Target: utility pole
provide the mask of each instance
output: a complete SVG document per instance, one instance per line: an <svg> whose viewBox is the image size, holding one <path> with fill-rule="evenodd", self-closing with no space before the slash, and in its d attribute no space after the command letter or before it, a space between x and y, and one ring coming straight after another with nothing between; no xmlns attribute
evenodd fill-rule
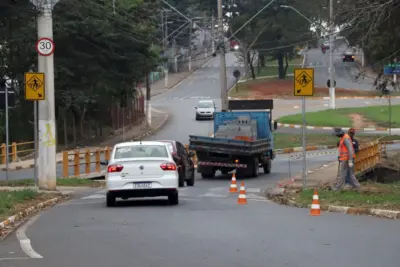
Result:
<svg viewBox="0 0 400 267"><path fill-rule="evenodd" d="M168 47L168 10L164 10L165 14L165 18L163 23L165 27L165 40L164 55ZM168 62L169 61L165 62L164 70L165 76L165 88L168 88L168 83L169 85L168 78Z"/></svg>
<svg viewBox="0 0 400 267"><path fill-rule="evenodd" d="M330 109L335 109L335 82L334 55L334 26L333 5L333 0L330 0L330 25L329 29L330 33L329 38L330 47L329 48L329 54L330 58L329 63L329 72L330 76L329 81L330 79L329 89L329 93L330 99L329 103Z"/></svg>
<svg viewBox="0 0 400 267"><path fill-rule="evenodd" d="M146 85L146 111L147 123L148 127L151 127L152 120L151 109L151 102L150 104L151 99L151 95L150 80L150 73L146 73L145 83Z"/></svg>
<svg viewBox="0 0 400 267"><path fill-rule="evenodd" d="M223 18L222 0L218 0L218 13L219 35L219 39L220 61L220 69L221 101L221 111L228 111L228 105L227 84L226 70L225 53L225 48L226 46L224 40Z"/></svg>
<svg viewBox="0 0 400 267"><path fill-rule="evenodd" d="M192 69L192 29L194 25L193 24L195 23L190 22L189 29L189 52L188 50L189 56L189 61L188 63L189 73Z"/></svg>
<svg viewBox="0 0 400 267"><path fill-rule="evenodd" d="M5 109L5 127L6 133L5 132L6 141L6 149L5 153L6 159L6 179L8 182L9 178L9 109L8 96L9 92L8 91L8 87L5 80L4 81L4 85ZM14 83L14 81L12 78L12 83ZM1 80L4 77L0 77ZM1 83L0 86L2 86Z"/></svg>
<svg viewBox="0 0 400 267"><path fill-rule="evenodd" d="M39 189L46 190L56 190L56 179L57 175L56 170L56 143L55 110L54 74L54 56L53 53L46 56L38 55L38 71L45 74L46 100L39 101L38 120L39 131L38 136L39 140L38 145L38 181ZM31 0L32 3L37 7L40 12L37 20L38 34L38 38L46 38L53 39L53 30L52 9L59 0L49 0L45 1Z"/></svg>
<svg viewBox="0 0 400 267"><path fill-rule="evenodd" d="M214 10L212 10L212 16L211 31L211 45L212 53L216 52L215 51L215 47L214 34L215 27L214 16Z"/></svg>

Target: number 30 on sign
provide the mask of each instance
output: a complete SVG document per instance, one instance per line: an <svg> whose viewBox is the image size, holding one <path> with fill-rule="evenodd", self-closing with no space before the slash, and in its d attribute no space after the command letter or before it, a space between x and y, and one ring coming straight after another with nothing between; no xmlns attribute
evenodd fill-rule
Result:
<svg viewBox="0 0 400 267"><path fill-rule="evenodd" d="M42 38L40 39L39 39L36 45L36 49L38 53L42 56L49 56L54 52L55 46L54 41L49 38Z"/></svg>

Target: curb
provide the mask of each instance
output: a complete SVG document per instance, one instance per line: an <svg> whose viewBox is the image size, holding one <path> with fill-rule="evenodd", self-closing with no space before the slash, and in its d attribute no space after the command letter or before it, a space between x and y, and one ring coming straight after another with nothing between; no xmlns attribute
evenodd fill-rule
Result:
<svg viewBox="0 0 400 267"><path fill-rule="evenodd" d="M377 96L372 96L352 97L342 97L338 96L340 97L335 97L336 99L345 100L361 100L366 99L370 100L372 99L379 100L389 98L386 96L379 97ZM269 100L272 98L270 97L258 96L260 97L250 97L244 98L232 97L229 99L238 100ZM306 97L307 100L328 100L331 98L327 97ZM400 96L391 96L391 99L400 99ZM288 96L284 98L273 98L276 99L288 99L294 96Z"/></svg>
<svg viewBox="0 0 400 267"><path fill-rule="evenodd" d="M289 148L277 149L273 151L277 154L285 154L297 152L301 152L303 151L303 147L292 147L294 148ZM331 146L324 145L326 146L308 146L304 149L307 151L314 151L332 149L337 147L334 145L329 145Z"/></svg>
<svg viewBox="0 0 400 267"><path fill-rule="evenodd" d="M168 122L170 115L166 113L164 113L166 116L164 120L157 126L153 128L147 132L143 134L132 139L132 141L136 141L148 136L152 135L153 134L159 130L163 127L164 127L167 122Z"/></svg>
<svg viewBox="0 0 400 267"><path fill-rule="evenodd" d="M37 213L42 210L48 207L51 207L69 198L69 195L61 195L61 196L53 198L37 204L38 205L32 206L30 207L21 212L9 217L5 220L1 222L0 223L0 234L1 234L3 230L8 227L17 225L18 221L21 221L29 216L30 216ZM4 239L9 234L6 234L6 235L2 237L0 236L0 240ZM13 229L9 232L11 232L15 229Z"/></svg>
<svg viewBox="0 0 400 267"><path fill-rule="evenodd" d="M295 182L297 178L302 178L302 175L296 175L289 180L291 181L278 183L276 184L276 188L285 188ZM307 174L310 174L326 168L331 166L332 165L337 163L337 161L333 161L323 165L317 168L312 169L307 171Z"/></svg>
<svg viewBox="0 0 400 267"><path fill-rule="evenodd" d="M345 214L358 215L367 215L382 218L391 219L393 220L400 219L400 211L369 208L359 208L342 206L328 205L321 205L320 207L322 211L333 212L340 212ZM277 197L269 197L269 199L277 203L293 207L302 208L311 208L311 205L307 205L298 203L283 196ZM278 198L279 202L276 201Z"/></svg>
<svg viewBox="0 0 400 267"><path fill-rule="evenodd" d="M332 130L332 131L336 128L340 128L343 130L348 130L352 127L333 127L313 126L306 126L306 129L313 130ZM378 127L376 128L363 128L357 129L355 130L367 132L368 131L389 131L389 128ZM301 129L304 126L295 124L290 124L278 123L278 127L287 128ZM392 131L400 131L400 128L391 128Z"/></svg>

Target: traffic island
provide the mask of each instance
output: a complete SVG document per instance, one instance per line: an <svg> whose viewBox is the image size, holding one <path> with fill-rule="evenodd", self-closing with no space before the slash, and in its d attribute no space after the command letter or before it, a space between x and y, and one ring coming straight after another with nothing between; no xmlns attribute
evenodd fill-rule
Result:
<svg viewBox="0 0 400 267"><path fill-rule="evenodd" d="M287 149L289 154L290 148L294 148L301 147L302 143L302 134L286 133L274 132L274 148L277 150ZM321 134L307 133L307 145L310 147L325 147L321 149L327 149L336 148L337 142L339 141L338 137L334 136L330 133L325 134ZM389 136L373 134L357 134L356 136L357 140L361 143L366 143L374 141L382 137L382 141L394 142L395 141L400 140L400 135L395 135Z"/></svg>
<svg viewBox="0 0 400 267"><path fill-rule="evenodd" d="M400 182L395 185L385 186L375 183L362 183L362 189L359 191L355 191L347 189L338 192L323 188L318 189L321 210L331 212L341 212L346 214L361 215L368 215L391 219L400 219ZM295 190L281 189L275 189L275 193L267 192L267 198L279 204L300 208L310 208L314 189L309 189L305 190L299 189Z"/></svg>
<svg viewBox="0 0 400 267"><path fill-rule="evenodd" d="M20 190L0 190L0 240L4 239L18 227L22 223L27 219L35 215L40 211L64 201L68 200L70 196L67 194L62 194L58 192L43 193L30 189L22 189Z"/></svg>
<svg viewBox="0 0 400 267"><path fill-rule="evenodd" d="M247 80L244 82L239 82L237 86L232 88L229 93L229 97L233 98L242 99L298 99L294 97L293 86L293 74L291 73L284 79L280 79L276 77L266 77L261 79ZM335 94L336 98L375 98L379 97L376 91L368 91L355 89L335 88ZM320 99L325 97L329 97L329 89L326 87L314 87L314 97L307 97L307 99ZM399 92L392 95L395 97L399 96Z"/></svg>
<svg viewBox="0 0 400 267"><path fill-rule="evenodd" d="M314 112L307 112L306 115L307 124L308 128L324 128L335 127L363 129L366 131L376 130L387 131L390 126L394 130L399 130L395 128L400 128L400 116L391 116L391 123L389 123L389 105L385 106L373 106L349 108L344 108L325 110ZM284 116L278 119L280 126L287 127L299 127L302 123L302 114L297 114L293 115ZM391 105L391 114L400 114L400 105Z"/></svg>
<svg viewBox="0 0 400 267"><path fill-rule="evenodd" d="M340 191L332 191L331 187L334 183L337 172L337 163L333 163L322 168L318 171L314 170L308 177L308 185L306 190L302 189L302 182L301 178L290 179L291 182L278 184L276 188L270 189L266 191L267 198L279 204L302 208L310 208L313 197L314 190L317 189L321 210L333 212L340 212L348 214L361 215L368 215L391 219L400 219L400 177L398 174L400 171L400 153L391 156L381 162L373 171L366 174L359 178L365 180L361 185L360 190L353 190L349 188L345 188Z"/></svg>

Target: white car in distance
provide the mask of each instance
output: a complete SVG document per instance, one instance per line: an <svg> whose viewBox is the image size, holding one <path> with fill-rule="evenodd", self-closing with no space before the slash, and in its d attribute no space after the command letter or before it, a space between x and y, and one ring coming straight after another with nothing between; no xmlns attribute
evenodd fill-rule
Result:
<svg viewBox="0 0 400 267"><path fill-rule="evenodd" d="M216 107L214 101L210 100L200 100L195 108L196 110L196 114L195 118L196 120L203 119L213 119L214 117L214 112L216 111Z"/></svg>
<svg viewBox="0 0 400 267"><path fill-rule="evenodd" d="M135 142L126 142L115 145L108 161L102 161L101 164L107 166L106 183L106 203L109 208L116 204L116 198L120 198L124 199L140 197L150 197L167 196L169 201L173 205L177 205L179 201L178 185L179 177L178 171L172 155L166 144L161 142L151 141L139 141Z"/></svg>

